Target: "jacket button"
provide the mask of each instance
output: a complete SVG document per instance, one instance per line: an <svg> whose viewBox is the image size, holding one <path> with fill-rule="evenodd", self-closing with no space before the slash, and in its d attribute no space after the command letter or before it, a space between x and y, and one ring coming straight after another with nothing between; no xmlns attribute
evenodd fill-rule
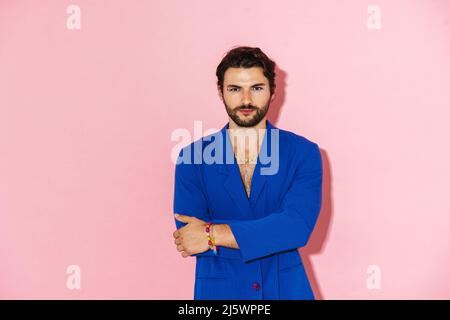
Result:
<svg viewBox="0 0 450 320"><path fill-rule="evenodd" d="M259 290L260 288L260 284L258 282L254 282L252 285L252 288L255 290Z"/></svg>

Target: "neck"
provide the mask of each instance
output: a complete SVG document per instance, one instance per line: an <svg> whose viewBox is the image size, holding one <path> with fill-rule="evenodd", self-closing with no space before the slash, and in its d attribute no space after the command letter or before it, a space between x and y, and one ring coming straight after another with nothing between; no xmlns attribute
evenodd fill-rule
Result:
<svg viewBox="0 0 450 320"><path fill-rule="evenodd" d="M252 127L244 127L238 126L235 122L230 119L229 124L228 130L233 148L235 154L238 159L245 159L245 161L249 161L254 162L258 156L261 145L267 128L266 123L266 117L261 122L256 125Z"/></svg>

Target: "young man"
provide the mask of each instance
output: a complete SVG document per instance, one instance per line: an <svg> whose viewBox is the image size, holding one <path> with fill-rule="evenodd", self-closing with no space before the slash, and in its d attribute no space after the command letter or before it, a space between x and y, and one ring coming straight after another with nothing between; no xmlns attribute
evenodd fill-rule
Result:
<svg viewBox="0 0 450 320"><path fill-rule="evenodd" d="M175 171L174 208L177 229L173 234L176 247L183 257L196 256L194 299L315 299L297 248L305 246L316 223L321 208L322 190L322 163L318 145L304 137L276 127L266 119L270 103L275 98L275 64L259 48L238 47L229 51L217 68L216 72L219 95L225 106L229 119L228 123L218 132L195 141L180 151Z"/></svg>

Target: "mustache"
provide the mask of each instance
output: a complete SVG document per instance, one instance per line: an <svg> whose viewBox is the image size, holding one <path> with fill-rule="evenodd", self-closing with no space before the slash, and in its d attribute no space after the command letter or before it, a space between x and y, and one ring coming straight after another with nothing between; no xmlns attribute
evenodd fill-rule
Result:
<svg viewBox="0 0 450 320"><path fill-rule="evenodd" d="M252 105L248 105L248 106L243 105L239 107L235 110L248 109L258 109L258 108Z"/></svg>

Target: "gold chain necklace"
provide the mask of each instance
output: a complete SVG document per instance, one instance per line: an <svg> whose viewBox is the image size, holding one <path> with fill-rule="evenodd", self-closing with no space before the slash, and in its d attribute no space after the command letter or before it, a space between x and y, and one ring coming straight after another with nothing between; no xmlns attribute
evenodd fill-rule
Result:
<svg viewBox="0 0 450 320"><path fill-rule="evenodd" d="M258 136L257 151L257 155L251 158L249 157L245 157L245 153L243 158L239 157L237 152L236 150L236 146L234 146L234 153L239 165L243 170L243 175L241 172L241 176L244 182L245 192L246 190L247 197L250 197L251 185L250 181L251 181L253 174L252 165L255 165L259 154L259 138ZM243 152L246 153L248 152Z"/></svg>

